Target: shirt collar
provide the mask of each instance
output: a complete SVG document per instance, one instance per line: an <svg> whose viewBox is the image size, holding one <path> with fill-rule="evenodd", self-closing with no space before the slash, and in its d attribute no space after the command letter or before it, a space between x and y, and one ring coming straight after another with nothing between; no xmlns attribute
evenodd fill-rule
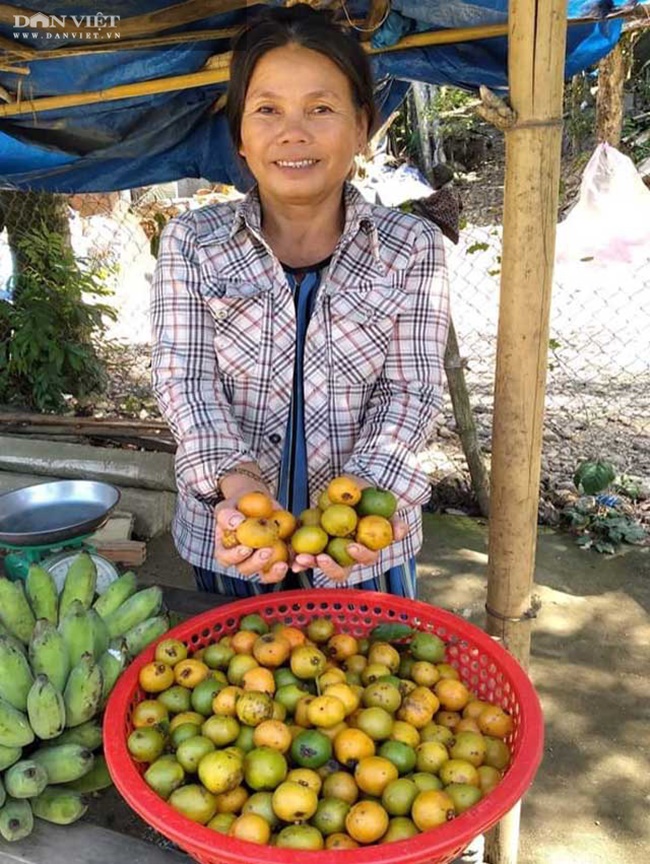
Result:
<svg viewBox="0 0 650 864"><path fill-rule="evenodd" d="M351 239L359 230L367 237L373 256L381 264L376 222L373 215L372 207L353 184L346 182L344 188L345 221L344 225L343 236ZM258 187L254 186L237 205L230 233L231 240L242 227L248 228L253 234L261 235L261 208Z"/></svg>

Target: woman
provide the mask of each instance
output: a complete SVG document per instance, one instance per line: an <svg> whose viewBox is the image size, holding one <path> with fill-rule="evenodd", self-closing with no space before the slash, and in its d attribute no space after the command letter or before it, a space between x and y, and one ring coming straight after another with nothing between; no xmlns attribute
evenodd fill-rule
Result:
<svg viewBox="0 0 650 864"><path fill-rule="evenodd" d="M174 219L163 233L154 283L153 314L154 337L153 368L155 394L178 442L176 468L179 496L173 531L179 554L193 564L200 589L239 596L286 587L362 587L415 597L415 555L421 544L421 504L429 500L429 480L418 465L418 453L429 439L442 399L443 357L448 325L448 304L442 240L438 229L422 219L367 203L348 181L357 155L364 150L375 123L372 77L366 55L356 39L338 26L329 13L300 5L267 9L235 37L227 109L232 140L257 184L242 201L200 208ZM249 490L264 490L296 515L313 503L332 478L342 473L355 478L360 485L390 489L399 500L392 545L378 553L352 542L347 549L357 564L344 569L327 555L297 555L290 565L276 562L264 573L271 549L223 548L222 531L238 524L237 499Z"/></svg>

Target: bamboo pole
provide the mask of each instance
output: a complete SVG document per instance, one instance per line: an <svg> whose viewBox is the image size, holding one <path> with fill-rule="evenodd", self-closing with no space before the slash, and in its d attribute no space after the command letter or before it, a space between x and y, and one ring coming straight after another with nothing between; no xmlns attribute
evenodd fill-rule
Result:
<svg viewBox="0 0 650 864"><path fill-rule="evenodd" d="M550 305L559 189L562 105L566 36L566 0L509 0L509 98L517 119L506 132L506 166L502 266L495 391L488 556L487 627L526 668L530 654L532 589L536 546L544 399L546 378ZM519 808L514 808L488 837L487 858L492 864L516 864L519 827Z"/></svg>

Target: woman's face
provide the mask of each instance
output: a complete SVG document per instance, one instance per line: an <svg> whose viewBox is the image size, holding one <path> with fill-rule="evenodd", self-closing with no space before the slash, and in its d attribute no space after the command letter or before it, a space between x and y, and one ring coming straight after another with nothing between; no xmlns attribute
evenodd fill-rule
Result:
<svg viewBox="0 0 650 864"><path fill-rule="evenodd" d="M321 53L296 45L290 45L268 51L256 64L246 94L241 129L240 151L263 193L279 201L289 203L305 203L322 200L332 193L338 193L350 170L354 156L366 145L367 137L365 114L356 108L348 79L335 63Z"/></svg>

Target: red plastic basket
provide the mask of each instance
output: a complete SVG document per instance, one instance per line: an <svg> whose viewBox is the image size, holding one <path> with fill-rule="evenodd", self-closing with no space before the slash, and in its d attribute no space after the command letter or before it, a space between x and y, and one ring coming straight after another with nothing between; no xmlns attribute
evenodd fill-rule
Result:
<svg viewBox="0 0 650 864"><path fill-rule="evenodd" d="M492 792L466 812L446 824L404 841L349 850L323 851L303 851L256 845L225 836L183 817L148 787L141 776L145 769L132 760L125 743L132 729L131 718L134 707L146 697L138 682L139 669L154 658L154 644L141 653L121 676L108 702L104 724L105 755L112 779L125 800L144 820L202 864L298 864L353 864L447 864L461 853L471 840L494 825L520 800L530 786L541 761L543 746L543 719L539 700L527 675L510 654L483 631L451 613L421 602L365 591L316 590L283 592L237 601L195 617L172 629L166 636L181 639L192 652L235 631L241 615L257 612L269 623L279 621L303 628L314 616L329 616L340 630L362 637L380 622L404 623L437 634L447 645L447 661L457 668L463 681L482 698L500 705L512 714L515 729L509 739L513 759L503 779Z"/></svg>

